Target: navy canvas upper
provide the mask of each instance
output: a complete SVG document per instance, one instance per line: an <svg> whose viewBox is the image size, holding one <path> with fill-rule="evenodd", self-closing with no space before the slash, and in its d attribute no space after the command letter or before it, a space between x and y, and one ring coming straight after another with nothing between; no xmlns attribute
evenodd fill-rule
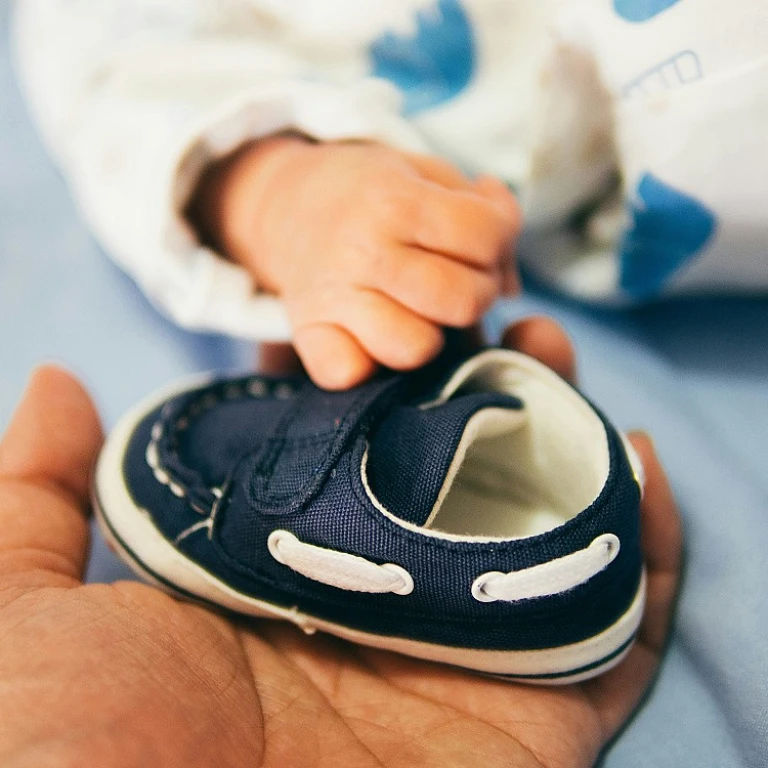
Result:
<svg viewBox="0 0 768 768"><path fill-rule="evenodd" d="M437 408L418 409L439 382L428 375L383 377L344 394L323 392L304 379L241 378L215 383L176 397L143 419L133 434L123 465L127 487L136 504L151 513L155 525L169 541L215 509L213 529L185 537L176 548L239 592L364 631L470 648L536 649L585 640L615 622L627 609L640 581L639 488L617 432L605 419L611 468L603 491L590 507L560 527L534 537L488 543L428 536L381 513L365 490L360 466L368 451L370 485L377 498L393 515L418 526L428 517L468 418L483 407L520 408L517 398L492 393L460 396ZM481 572L526 569L587 547L599 535L611 532L618 536L622 546L614 562L588 582L565 593L516 602L480 603L471 596L471 583ZM303 542L361 556L373 562L401 564L412 575L415 586L409 595L350 592L310 580L273 559L267 548L267 536L277 528L292 532ZM157 480L145 457L154 432L163 468L185 491L181 498Z"/></svg>
<svg viewBox="0 0 768 768"><path fill-rule="evenodd" d="M429 517L444 483L466 425L470 418L484 408L520 409L524 406L518 398L496 393L475 393L461 396L425 410L416 405L398 405L372 429L368 438L369 452L367 464L369 484L377 499L394 515L417 525L423 525Z"/></svg>

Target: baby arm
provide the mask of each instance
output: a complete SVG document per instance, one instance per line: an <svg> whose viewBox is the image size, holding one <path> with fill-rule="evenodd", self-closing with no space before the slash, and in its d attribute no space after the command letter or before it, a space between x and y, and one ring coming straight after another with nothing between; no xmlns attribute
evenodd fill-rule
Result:
<svg viewBox="0 0 768 768"><path fill-rule="evenodd" d="M415 152L427 149L422 136L400 113L400 99L395 87L358 73L341 77L321 54L307 61L303 47L295 45L293 15L285 5L258 0L200 0L194 3L123 0L27 0L16 4L14 51L20 82L32 114L79 207L105 252L133 277L156 307L185 328L217 332L261 342L290 340L291 330L284 304L266 286L254 281L254 272L201 242L183 214L205 170L245 146L290 129L323 142L363 138Z"/></svg>
<svg viewBox="0 0 768 768"><path fill-rule="evenodd" d="M441 346L441 325L463 326L476 320L498 292L500 268L517 226L515 201L504 187L487 178L472 183L444 162L411 154L428 150L421 133L402 116L396 89L372 77L340 79L291 45L290 29L267 8L255 14L250 0L181 4L52 0L27 0L17 6L16 47L19 73L30 107L88 222L107 253L131 274L159 308L181 325L261 341L293 339L312 376L325 386L341 387L363 379L380 363L397 368L414 367L432 357ZM290 129L317 141L284 136Z"/></svg>
<svg viewBox="0 0 768 768"><path fill-rule="evenodd" d="M296 135L283 135L247 145L225 161L213 165L203 177L188 211L191 219L211 247L247 268L259 286L282 298L292 329L294 346L311 377L320 385L332 389L349 387L369 377L379 363L395 369L411 369L429 361L442 348L442 326L465 327L476 323L498 295L504 281L509 282L511 250L521 221L515 199L503 184L486 176L471 182L444 160L398 151L380 143L354 142L315 143Z"/></svg>

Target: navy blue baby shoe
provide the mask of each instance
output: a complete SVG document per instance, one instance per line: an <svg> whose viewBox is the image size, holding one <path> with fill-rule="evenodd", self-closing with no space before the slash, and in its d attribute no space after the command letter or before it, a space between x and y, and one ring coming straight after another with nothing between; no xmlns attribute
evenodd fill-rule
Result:
<svg viewBox="0 0 768 768"><path fill-rule="evenodd" d="M491 348L452 365L437 365L413 374L384 376L345 393L322 392L305 379L252 376L209 381L151 399L126 416L109 437L98 464L94 494L100 523L109 541L141 575L177 594L243 614L289 620L309 633L319 630L359 643L527 682L571 682L594 676L617 664L630 649L642 616L645 588L639 537L642 468L635 452L605 417L567 383L538 362L515 352Z"/></svg>

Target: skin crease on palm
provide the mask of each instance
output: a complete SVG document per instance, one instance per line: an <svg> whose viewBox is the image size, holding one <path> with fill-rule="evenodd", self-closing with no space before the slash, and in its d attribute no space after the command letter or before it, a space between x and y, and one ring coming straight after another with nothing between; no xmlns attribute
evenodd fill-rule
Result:
<svg viewBox="0 0 768 768"><path fill-rule="evenodd" d="M46 367L36 372L0 447L0 764L5 768L183 768L311 768L456 766L564 768L588 766L631 714L655 673L668 630L680 563L680 526L673 499L649 438L637 433L632 439L645 463L648 478L643 504L643 542L648 572L649 600L638 642L621 666L594 681L556 689L517 685L350 644L320 634L310 637L284 623L234 621L199 606L180 602L152 587L132 582L82 585L88 554L88 478L103 435L89 396L65 371ZM573 376L573 352L563 332L550 320L530 318L507 332L506 344L539 358L564 376Z"/></svg>

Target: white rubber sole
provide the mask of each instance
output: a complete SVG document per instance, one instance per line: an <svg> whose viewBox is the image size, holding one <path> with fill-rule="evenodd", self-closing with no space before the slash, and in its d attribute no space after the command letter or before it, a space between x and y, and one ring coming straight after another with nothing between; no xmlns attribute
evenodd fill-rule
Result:
<svg viewBox="0 0 768 768"><path fill-rule="evenodd" d="M95 475L94 500L97 521L106 540L121 558L144 578L174 595L198 600L245 615L291 621L309 634L319 630L359 644L534 684L561 684L574 683L599 675L620 663L631 648L644 611L646 577L643 573L637 592L628 610L611 626L599 634L584 641L554 648L537 650L483 650L446 646L397 637L367 633L302 613L296 608L286 608L240 593L180 553L157 529L148 513L135 504L126 486L122 470L123 460L128 443L136 427L144 417L172 395L203 382L199 379L147 399L127 414L110 434L99 458ZM194 535L207 535L202 529Z"/></svg>

